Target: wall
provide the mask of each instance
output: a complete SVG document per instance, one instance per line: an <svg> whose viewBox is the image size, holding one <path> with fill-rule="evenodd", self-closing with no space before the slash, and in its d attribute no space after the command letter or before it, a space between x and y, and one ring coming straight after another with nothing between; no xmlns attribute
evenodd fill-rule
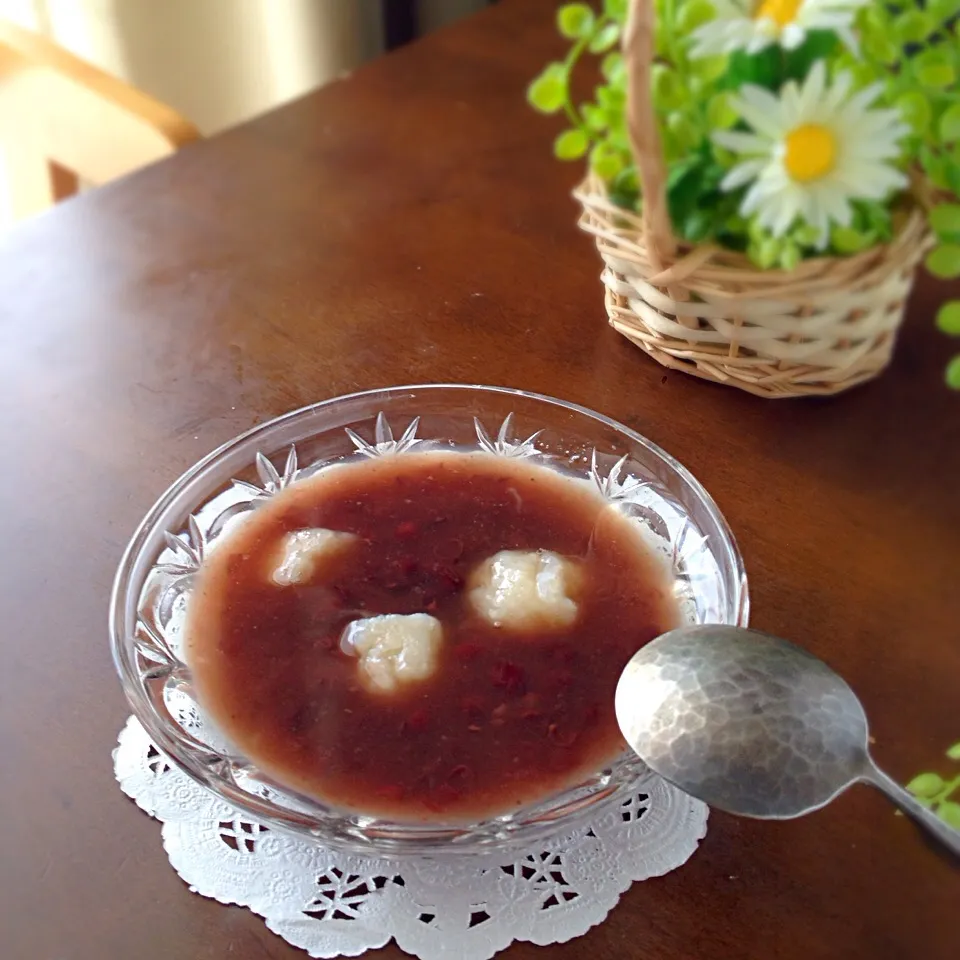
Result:
<svg viewBox="0 0 960 960"><path fill-rule="evenodd" d="M381 0L0 0L0 15L49 36L79 56L124 79L176 109L208 135L238 123L296 97L349 70L383 50ZM487 0L419 0L420 31L425 32L484 6ZM13 220L8 195L3 186L3 156L0 148L0 230Z"/></svg>
<svg viewBox="0 0 960 960"><path fill-rule="evenodd" d="M82 57L127 80L178 110L208 134L239 122L297 96L350 69L381 50L378 0L0 0L0 14L43 32Z"/></svg>
<svg viewBox="0 0 960 960"><path fill-rule="evenodd" d="M470 13L474 12L487 5L488 0L419 0L418 4L419 24L422 34Z"/></svg>

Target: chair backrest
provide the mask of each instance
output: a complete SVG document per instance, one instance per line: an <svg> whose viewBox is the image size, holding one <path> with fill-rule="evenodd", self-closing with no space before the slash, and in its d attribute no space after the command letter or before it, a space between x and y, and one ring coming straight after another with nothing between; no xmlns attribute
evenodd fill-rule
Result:
<svg viewBox="0 0 960 960"><path fill-rule="evenodd" d="M29 216L76 192L79 183L99 185L163 157L201 136L195 127L175 111L137 89L82 60L48 40L0 19L0 147L3 151L14 217Z"/></svg>

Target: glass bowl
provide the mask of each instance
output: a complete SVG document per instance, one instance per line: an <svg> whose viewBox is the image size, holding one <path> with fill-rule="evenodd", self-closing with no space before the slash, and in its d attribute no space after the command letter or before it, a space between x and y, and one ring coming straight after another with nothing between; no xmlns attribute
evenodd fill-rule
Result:
<svg viewBox="0 0 960 960"><path fill-rule="evenodd" d="M254 428L211 453L177 480L148 512L125 551L114 584L109 612L113 656L131 709L161 752L180 770L230 804L267 825L310 837L331 848L380 856L486 851L528 844L542 836L564 832L598 813L600 806L626 800L650 773L630 751L577 785L526 807L471 824L394 822L326 805L275 783L222 737L199 706L183 652L183 622L195 575L205 555L233 524L275 493L329 465L363 457L402 456L408 449L481 449L501 457L524 457L594 483L599 493L636 521L670 570L684 620L746 625L749 605L746 576L734 538L714 502L692 475L668 454L626 426L575 404L511 389L484 386L428 385L390 388L344 396L306 407Z"/></svg>

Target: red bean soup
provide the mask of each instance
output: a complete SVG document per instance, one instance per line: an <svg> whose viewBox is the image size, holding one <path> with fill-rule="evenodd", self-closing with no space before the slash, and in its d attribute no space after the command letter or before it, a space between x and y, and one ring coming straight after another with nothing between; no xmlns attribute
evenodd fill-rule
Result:
<svg viewBox="0 0 960 960"><path fill-rule="evenodd" d="M666 567L646 546L636 526L585 483L543 466L481 453L409 453L328 468L273 497L227 534L207 558L187 614L188 654L202 706L232 742L276 781L335 806L404 821L459 822L499 814L562 790L607 764L625 749L614 715L614 693L620 673L636 649L680 622ZM519 629L483 617L470 602L470 584L477 568L502 551L550 551L571 562L575 618L567 624ZM352 622L387 614L429 614L443 630L429 674L384 691L363 681L357 654L342 642ZM279 584L273 574L281 545L292 531L317 528L355 535L319 558L304 580Z"/></svg>

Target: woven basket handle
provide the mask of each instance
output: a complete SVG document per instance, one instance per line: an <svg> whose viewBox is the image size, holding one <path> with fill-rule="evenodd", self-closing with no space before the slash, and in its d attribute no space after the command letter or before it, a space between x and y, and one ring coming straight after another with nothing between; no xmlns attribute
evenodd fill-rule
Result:
<svg viewBox="0 0 960 960"><path fill-rule="evenodd" d="M667 173L652 96L651 71L655 56L654 34L655 28L654 0L631 0L622 40L622 49L627 76L627 96L626 115L629 138L636 163L642 198L642 218L647 248L656 269L664 269L676 255L677 242L672 229L666 195Z"/></svg>

